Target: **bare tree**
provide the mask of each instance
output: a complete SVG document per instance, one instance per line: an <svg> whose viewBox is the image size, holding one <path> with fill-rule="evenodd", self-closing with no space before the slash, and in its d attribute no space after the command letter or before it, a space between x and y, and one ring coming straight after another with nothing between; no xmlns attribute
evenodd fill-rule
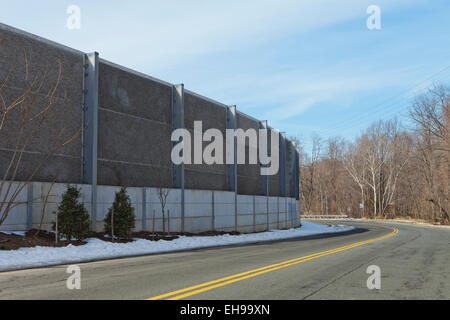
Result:
<svg viewBox="0 0 450 320"><path fill-rule="evenodd" d="M450 94L450 89L442 85L436 85L426 93L416 98L410 110L410 117L415 123L415 131L417 135L416 143L417 147L417 158L421 165L421 170L425 184L425 191L424 200L432 204L439 212L441 220L449 221L449 200L450 188L449 184L450 176ZM437 218L433 208L433 219Z"/></svg>
<svg viewBox="0 0 450 320"><path fill-rule="evenodd" d="M450 117L450 88L443 85L436 85L426 93L416 98L410 111L410 117L417 125L416 129L422 134L426 133L426 134L431 135L440 140L440 144L435 146L435 149L443 151L450 152L450 129L449 125Z"/></svg>
<svg viewBox="0 0 450 320"><path fill-rule="evenodd" d="M170 189L159 187L159 191L158 196L160 201L162 213L163 225L163 232L165 232L165 210L168 194L169 196L170 190Z"/></svg>
<svg viewBox="0 0 450 320"><path fill-rule="evenodd" d="M385 140L382 135L379 131L380 127L373 126L368 129L368 134L364 135L361 140L362 146L362 156L366 164L367 170L368 168L369 178L366 180L369 187L371 188L373 197L372 199L373 205L373 217L377 217L378 199L378 178L380 174L382 166L385 160L384 155L384 150Z"/></svg>
<svg viewBox="0 0 450 320"><path fill-rule="evenodd" d="M410 149L411 143L409 135L405 133L402 134L396 133L392 137L392 139L389 144L388 158L383 169L385 173L383 176L385 179L382 183L380 198L380 214L386 217L386 210L393 205L393 202L400 175L410 159L411 151Z"/></svg>
<svg viewBox="0 0 450 320"><path fill-rule="evenodd" d="M363 149L362 154L368 170L369 175L369 179L365 180L372 191L373 197L373 215L375 218L378 214L384 216L389 206L391 206L395 193L399 176L409 159L409 151L407 148L407 136L400 134L398 130L398 124L395 119L390 121L379 121L370 126L361 140Z"/></svg>
<svg viewBox="0 0 450 320"><path fill-rule="evenodd" d="M39 226L35 233L36 237L42 229L44 219L46 210L48 203L49 198L52 190L57 181L60 174L60 173L68 167L70 163L66 161L66 164L59 170L57 172L53 177L51 184L45 196L42 200L42 206L41 215L40 219Z"/></svg>
<svg viewBox="0 0 450 320"><path fill-rule="evenodd" d="M423 95L416 98L411 107L410 117L415 125L413 130L404 129L396 119L376 122L369 127L351 143L345 143L338 138L329 138L325 146L319 136L313 136L311 152L307 153L302 148L300 177L302 206L306 212L337 213L348 213L353 216L357 216L393 218L398 216L409 217L442 223L450 223L450 89L442 85L436 85ZM362 213L358 206L363 203Z"/></svg>
<svg viewBox="0 0 450 320"><path fill-rule="evenodd" d="M450 89L441 85L432 87L427 93L416 98L411 107L410 117L415 125L413 130L404 129L397 120L377 121L370 126L352 142L346 143L335 137L329 138L325 146L319 136L313 136L311 153L307 153L302 149L302 161L300 174L301 188L301 199L306 212L339 213L348 213L353 216L361 216L377 218L412 217L440 223L450 223ZM364 205L361 213L359 207L360 203Z"/></svg>
<svg viewBox="0 0 450 320"><path fill-rule="evenodd" d="M62 72L62 65L60 60L57 61L57 78L44 99L38 99L39 94L48 82L49 67L47 64L41 75L37 75L33 78L29 79L29 69L27 53L24 51L25 75L25 88L16 98L6 99L3 92L7 87L8 80L16 67L14 62L0 87L0 134L5 134L12 143L12 155L6 166L5 172L0 177L0 215L0 225L5 221L12 209L17 205L16 200L20 193L33 179L39 171L57 151L72 143L82 132L82 128L73 133L66 134L66 126L55 132L52 141L48 141L48 150L41 152L42 159L35 167L31 168L31 173L22 181L15 181L25 153L35 137L39 136L44 124L55 121L55 115L60 111L66 100L66 92L63 98L57 97L56 93L60 85ZM13 122L5 132L8 123L9 118ZM13 129L13 123L17 123L17 128Z"/></svg>
<svg viewBox="0 0 450 320"><path fill-rule="evenodd" d="M306 153L302 153L302 167L300 171L301 191L301 195L303 199L304 207L306 212L310 212L312 208L315 191L317 175L317 163L319 162L322 142L320 137L317 135L312 135L312 147L310 157Z"/></svg>
<svg viewBox="0 0 450 320"><path fill-rule="evenodd" d="M365 188L367 184L366 177L366 163L361 156L360 151L357 144L349 144L346 151L343 156L342 159L343 166L350 176L358 186L360 190L361 194L361 198L362 210L361 216L364 217L365 215Z"/></svg>

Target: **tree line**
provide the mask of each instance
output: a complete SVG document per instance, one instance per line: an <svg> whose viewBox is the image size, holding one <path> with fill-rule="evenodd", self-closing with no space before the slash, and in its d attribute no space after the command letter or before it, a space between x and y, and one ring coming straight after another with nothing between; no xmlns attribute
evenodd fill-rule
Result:
<svg viewBox="0 0 450 320"><path fill-rule="evenodd" d="M300 161L300 193L302 214L346 214L352 217L377 218L410 218L448 225L450 212L450 87L443 85L435 85L425 93L415 98L409 108L407 125L403 125L397 119L376 121L367 128L352 142L339 137L332 137L325 140L315 134L311 138L311 152L305 152L300 140L296 140L301 154Z"/></svg>

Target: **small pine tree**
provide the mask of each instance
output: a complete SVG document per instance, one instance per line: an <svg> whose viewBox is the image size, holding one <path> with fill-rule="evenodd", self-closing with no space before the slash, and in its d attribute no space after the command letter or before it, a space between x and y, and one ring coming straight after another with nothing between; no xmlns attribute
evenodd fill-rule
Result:
<svg viewBox="0 0 450 320"><path fill-rule="evenodd" d="M89 215L83 203L79 203L80 191L74 186L68 186L67 191L63 194L61 203L59 205L57 210L58 218L58 231L59 235L65 236L69 241L73 238L80 240L85 239L89 233L90 229L90 224ZM53 222L53 230L55 230L56 226L55 222Z"/></svg>
<svg viewBox="0 0 450 320"><path fill-rule="evenodd" d="M129 237L132 231L135 226L135 219L134 208L132 207L130 197L127 195L125 187L122 187L120 191L115 194L115 199L112 207L109 209L105 219L104 220L105 225L104 225L106 234L111 235L112 232L111 227L111 220L112 208L114 208L113 224L114 230L114 236L123 237Z"/></svg>

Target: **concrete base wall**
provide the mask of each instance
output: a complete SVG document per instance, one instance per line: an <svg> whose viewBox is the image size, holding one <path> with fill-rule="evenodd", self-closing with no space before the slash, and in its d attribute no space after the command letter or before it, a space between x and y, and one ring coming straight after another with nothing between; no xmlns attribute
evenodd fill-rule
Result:
<svg viewBox="0 0 450 320"><path fill-rule="evenodd" d="M244 233L257 232L272 229L281 229L299 226L299 203L294 198L236 195L236 205L234 192L205 190L185 190L184 232L197 233L214 230L230 232L235 230ZM67 188L67 184L40 182L33 182L28 186L18 182L11 184L13 192L17 188L23 187L16 198L7 218L0 227L0 231L21 231L39 227L42 220L42 229L51 230L57 208ZM136 220L135 231L161 231L180 232L182 228L182 195L180 189L171 189L166 199L165 214L163 218L158 188L143 188L129 187L127 191L135 211ZM114 200L115 194L121 187L105 186L97 186L97 217L95 230L103 231L104 219ZM93 188L89 185L75 184L81 190L81 200L90 214L92 212L91 193Z"/></svg>
<svg viewBox="0 0 450 320"><path fill-rule="evenodd" d="M0 228L3 228L3 230L25 230L27 227L27 196L28 194L26 186L20 192L17 188L21 188L20 184L15 182L10 184L6 183L3 187L2 191L0 194L0 201L3 201L5 199L6 191L10 186L10 190L9 194L15 193L17 190L18 194L13 205L12 209L10 209L10 213L5 220ZM10 201L11 197L7 197L6 202ZM8 205L5 202L4 206ZM4 212L4 209L1 211Z"/></svg>
<svg viewBox="0 0 450 320"><path fill-rule="evenodd" d="M230 232L235 230L235 195L233 192L221 191L214 191L214 230Z"/></svg>

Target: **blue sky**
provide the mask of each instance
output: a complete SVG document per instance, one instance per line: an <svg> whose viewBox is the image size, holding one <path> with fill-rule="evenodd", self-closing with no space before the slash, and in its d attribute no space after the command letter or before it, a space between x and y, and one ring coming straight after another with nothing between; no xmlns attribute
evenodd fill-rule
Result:
<svg viewBox="0 0 450 320"><path fill-rule="evenodd" d="M300 137L307 149L313 131L323 137L336 136L352 139L373 121L393 117L404 118L412 98L436 82L449 83L450 77L450 2L446 0L394 0L302 1L298 0L274 1L174 1L167 3L152 1L89 1L85 0L57 1L1 1L0 22L4 23L87 52L98 51L101 57L173 83L184 83L186 88L227 104L236 104L238 109L259 119L269 121L269 125L292 136ZM366 10L369 5L378 5L381 9L381 30L368 30L366 26L367 15ZM67 7L72 4L81 7L81 30L66 29Z"/></svg>

